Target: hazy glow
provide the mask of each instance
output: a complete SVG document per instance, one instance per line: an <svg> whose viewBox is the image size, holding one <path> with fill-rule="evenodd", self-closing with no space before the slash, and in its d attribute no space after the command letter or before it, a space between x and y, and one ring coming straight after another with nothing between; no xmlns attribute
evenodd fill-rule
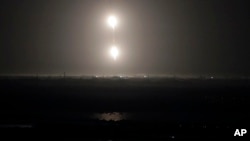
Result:
<svg viewBox="0 0 250 141"><path fill-rule="evenodd" d="M119 54L119 52L117 48L118 47L113 46L110 50L110 54L114 60L116 60Z"/></svg>
<svg viewBox="0 0 250 141"><path fill-rule="evenodd" d="M112 16L111 15L108 19L108 24L114 29L115 28L117 24L117 20L116 17Z"/></svg>

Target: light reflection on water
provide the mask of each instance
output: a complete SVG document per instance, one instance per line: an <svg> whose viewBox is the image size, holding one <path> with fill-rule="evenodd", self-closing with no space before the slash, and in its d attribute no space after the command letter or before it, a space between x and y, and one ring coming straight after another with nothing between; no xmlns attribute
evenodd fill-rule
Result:
<svg viewBox="0 0 250 141"><path fill-rule="evenodd" d="M107 121L119 121L128 119L128 115L127 113L115 112L111 112L109 113L94 113L92 117L94 119L102 120Z"/></svg>

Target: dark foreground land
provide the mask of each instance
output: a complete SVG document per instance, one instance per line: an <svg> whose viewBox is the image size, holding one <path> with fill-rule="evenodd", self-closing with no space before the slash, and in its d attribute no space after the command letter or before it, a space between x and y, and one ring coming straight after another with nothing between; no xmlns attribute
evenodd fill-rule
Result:
<svg viewBox="0 0 250 141"><path fill-rule="evenodd" d="M111 78L94 78L90 79L70 78L62 78L54 79L50 78L8 77L2 77L0 80L0 128L5 131L0 133L10 132L14 135L16 134L27 137L34 136L39 138L49 135L56 137L87 138L90 140L132 140L143 139L158 140L199 137L206 138L214 138L218 137L227 138L232 138L236 129L249 129L250 117L249 106L250 108L250 81L246 79L194 79L138 78L129 79Z"/></svg>

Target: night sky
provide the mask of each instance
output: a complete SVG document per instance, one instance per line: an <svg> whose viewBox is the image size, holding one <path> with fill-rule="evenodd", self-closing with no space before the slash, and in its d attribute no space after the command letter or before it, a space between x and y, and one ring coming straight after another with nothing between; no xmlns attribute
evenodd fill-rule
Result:
<svg viewBox="0 0 250 141"><path fill-rule="evenodd" d="M108 73L113 74L117 73L130 74L140 73L169 74L177 73L182 74L231 74L250 75L250 17L249 6L246 1L238 0L66 0L35 0L1 0L0 6L0 74L55 74L59 73L96 74ZM112 60L108 53L109 49L112 44L112 38L111 29L107 26L106 19L111 14L118 16L119 22L116 32L116 41L120 51L120 55L117 61Z"/></svg>

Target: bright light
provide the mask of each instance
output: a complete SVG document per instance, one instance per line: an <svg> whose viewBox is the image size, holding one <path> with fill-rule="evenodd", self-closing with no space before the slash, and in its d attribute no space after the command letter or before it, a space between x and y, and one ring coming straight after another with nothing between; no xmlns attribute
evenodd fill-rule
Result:
<svg viewBox="0 0 250 141"><path fill-rule="evenodd" d="M118 49L114 46L110 49L110 53L113 59L116 60L119 54L119 53Z"/></svg>
<svg viewBox="0 0 250 141"><path fill-rule="evenodd" d="M114 29L115 28L117 24L117 20L116 17L112 16L111 15L108 19L108 24Z"/></svg>

